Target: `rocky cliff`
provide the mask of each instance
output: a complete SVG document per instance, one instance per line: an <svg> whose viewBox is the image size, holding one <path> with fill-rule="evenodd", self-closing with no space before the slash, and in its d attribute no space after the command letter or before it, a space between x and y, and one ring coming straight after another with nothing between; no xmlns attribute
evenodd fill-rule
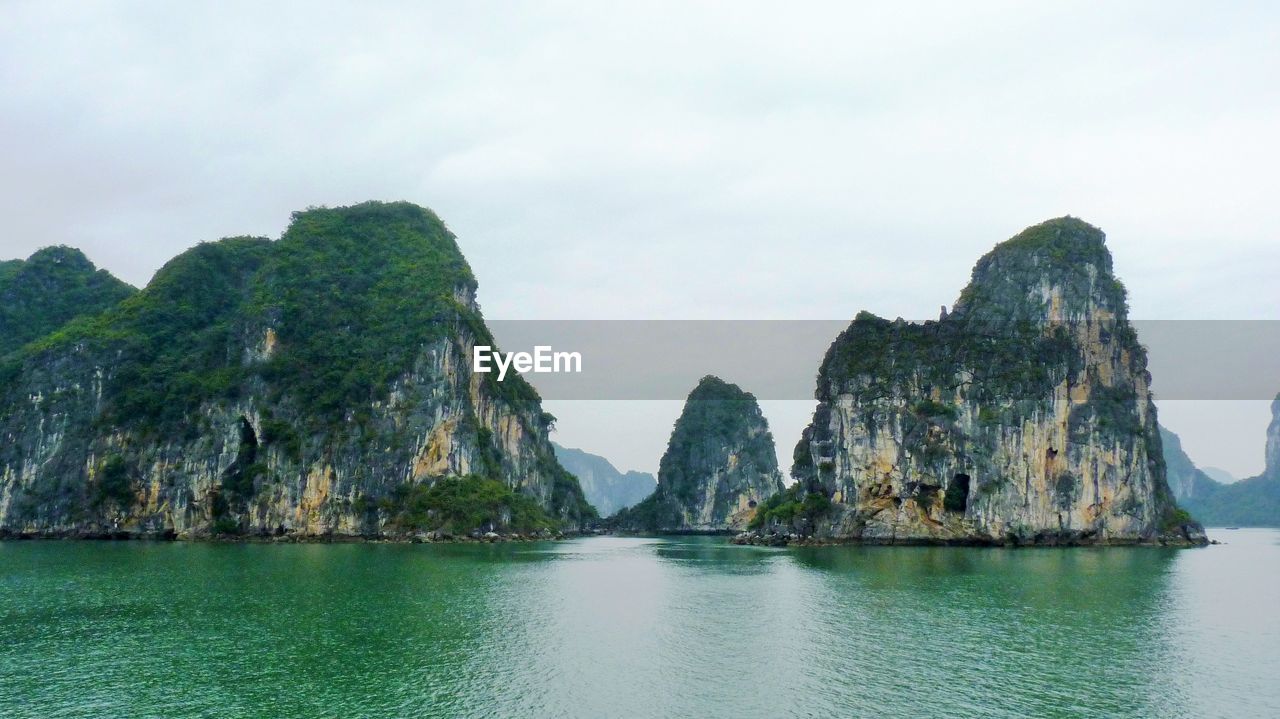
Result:
<svg viewBox="0 0 1280 719"><path fill-rule="evenodd" d="M553 443L557 458L563 467L577 478L587 500L602 517L610 516L623 509L635 505L654 492L657 480L652 474L634 471L622 473L604 457L586 452L580 449L568 448Z"/></svg>
<svg viewBox="0 0 1280 719"><path fill-rule="evenodd" d="M764 532L795 533L817 538L879 542L1080 543L1203 543L1202 530L1177 508L1166 479L1144 351L1128 321L1125 290L1114 275L1102 232L1075 218L1060 218L1030 228L981 257L952 312L928 323L890 321L862 312L834 342L820 366L816 396L820 403L794 454L794 487L762 509L759 522Z"/></svg>
<svg viewBox="0 0 1280 719"><path fill-rule="evenodd" d="M493 344L475 301L476 282L452 235L433 213L407 203L367 203L351 207L300 211L280 240L234 238L200 245L167 263L144 290L90 321L75 322L7 357L0 370L0 531L50 535L127 534L193 536L232 534L313 536L402 534L430 530L512 529L519 532L574 528L593 514L576 481L556 462L547 431L554 418L542 412L537 393L518 376L502 382L470 372L470 349L476 343Z"/></svg>
<svg viewBox="0 0 1280 719"><path fill-rule="evenodd" d="M1265 450L1265 467L1264 476L1273 480L1280 481L1280 393L1272 402L1271 409L1273 417L1267 431Z"/></svg>
<svg viewBox="0 0 1280 719"><path fill-rule="evenodd" d="M1159 429L1168 484L1176 500L1184 504L1193 499L1216 491L1220 483L1196 466L1183 450L1180 438L1174 433L1160 425Z"/></svg>
<svg viewBox="0 0 1280 719"><path fill-rule="evenodd" d="M1224 485L1213 481L1197 485L1195 494L1184 501L1185 506L1209 526L1280 526L1280 394L1271 405L1273 417L1267 431L1265 449L1265 469L1261 475Z"/></svg>
<svg viewBox="0 0 1280 719"><path fill-rule="evenodd" d="M616 516L613 524L623 530L666 532L710 532L742 529L750 521L758 504L783 488L777 464L774 442L766 421L754 396L713 376L703 378L688 397L681 415L675 424L666 450L660 462L657 488L649 498Z"/></svg>
<svg viewBox="0 0 1280 719"><path fill-rule="evenodd" d="M104 270L98 270L83 253L74 248L59 246L41 249L25 260L0 261L0 356L7 354L78 317L95 315L113 306L134 293L135 289Z"/></svg>

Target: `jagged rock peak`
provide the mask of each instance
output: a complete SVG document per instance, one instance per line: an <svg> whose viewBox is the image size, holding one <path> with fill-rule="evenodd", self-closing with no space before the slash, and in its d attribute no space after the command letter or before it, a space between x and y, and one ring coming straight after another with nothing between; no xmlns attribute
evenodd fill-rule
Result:
<svg viewBox="0 0 1280 719"><path fill-rule="evenodd" d="M713 375L706 375L700 379L698 383L688 396L686 401L722 400L755 402L754 395L741 389L738 385L727 382Z"/></svg>
<svg viewBox="0 0 1280 719"><path fill-rule="evenodd" d="M1079 219L1067 216L1055 219L1027 228L1014 237L999 244L976 262L969 282L953 309L952 316L976 315L984 319L1049 320L1081 320L1104 313L1106 319L1121 319L1127 316L1126 291L1113 274L1113 261L1101 230Z"/></svg>
<svg viewBox="0 0 1280 719"><path fill-rule="evenodd" d="M616 522L620 528L653 531L727 531L745 527L758 504L783 488L777 465L773 438L754 395L713 375L706 375L692 390L675 425L660 464L657 489L651 497L619 515Z"/></svg>
<svg viewBox="0 0 1280 719"><path fill-rule="evenodd" d="M952 312L938 321L919 324L886 320L862 311L831 345L820 368L815 396L820 403L793 456L794 495L766 508L760 516L821 537L875 541L961 541L1057 543L1118 542L1202 542L1203 532L1179 512L1167 485L1144 351L1127 319L1124 288L1115 277L1102 231L1074 218L1060 218L1029 228L981 257Z"/></svg>

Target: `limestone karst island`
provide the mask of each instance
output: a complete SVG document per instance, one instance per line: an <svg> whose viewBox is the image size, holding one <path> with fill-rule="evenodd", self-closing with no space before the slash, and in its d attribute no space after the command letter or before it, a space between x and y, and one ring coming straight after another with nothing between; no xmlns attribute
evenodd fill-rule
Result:
<svg viewBox="0 0 1280 719"><path fill-rule="evenodd" d="M597 3L310 0L306 2L0 2L0 701L0 719L1273 719L1280 713L1280 205L1280 3L883 1Z"/></svg>
<svg viewBox="0 0 1280 719"><path fill-rule="evenodd" d="M297 212L280 239L238 237L201 244L168 262L145 288L135 292L70 248L54 247L4 266L5 326L20 329L6 347L0 458L0 529L6 536L438 540L548 537L586 532L736 533L738 543L818 542L1204 545L1207 536L1185 508L1235 490L1187 473L1185 460L1169 461L1152 399L1146 353L1127 317L1127 300L1101 231L1076 218L1058 218L1027 229L982 257L952 308L936 321L913 323L860 313L833 342L817 367L817 409L795 445L788 482L778 468L774 436L752 393L708 373L690 393L653 478L598 477L581 450L556 449L549 437L555 420L526 380L472 371L471 347L495 344L475 300L477 282L455 238L433 212L410 203L372 203Z"/></svg>

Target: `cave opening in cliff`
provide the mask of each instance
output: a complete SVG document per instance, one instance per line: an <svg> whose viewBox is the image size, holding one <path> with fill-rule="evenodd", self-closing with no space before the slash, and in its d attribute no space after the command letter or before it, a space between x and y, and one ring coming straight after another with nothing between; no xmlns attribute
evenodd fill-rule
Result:
<svg viewBox="0 0 1280 719"><path fill-rule="evenodd" d="M253 496L255 487L255 478L264 468L257 463L259 444L258 439L251 422L242 415L239 419L239 445L235 459L224 472L221 484L223 489L227 490L230 496L224 499L243 500Z"/></svg>
<svg viewBox="0 0 1280 719"><path fill-rule="evenodd" d="M963 512L967 509L967 505L971 483L969 475L962 473L957 473L947 488L944 497L944 507L947 511L958 512Z"/></svg>
<svg viewBox="0 0 1280 719"><path fill-rule="evenodd" d="M240 416L240 442L241 452L249 450L255 453L258 446L258 440L252 424L247 417Z"/></svg>

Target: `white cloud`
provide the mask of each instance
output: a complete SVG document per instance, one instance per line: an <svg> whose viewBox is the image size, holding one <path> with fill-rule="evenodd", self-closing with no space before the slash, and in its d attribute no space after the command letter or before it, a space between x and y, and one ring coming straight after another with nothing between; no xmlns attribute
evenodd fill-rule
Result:
<svg viewBox="0 0 1280 719"><path fill-rule="evenodd" d="M889 316L926 317L953 301L977 256L1028 224L1069 212L1107 229L1119 273L1130 287L1135 317L1276 318L1280 302L1273 173L1280 161L1279 11L1267 3L1206 7L1196 3L1005 3L754 4L260 3L29 3L6 4L0 36L0 210L8 219L0 255L16 258L49 243L75 244L120 276L141 285L164 260L199 241L235 234L277 235L293 209L374 198L407 199L435 208L455 230L481 281L480 298L490 317L847 317L864 308Z"/></svg>

